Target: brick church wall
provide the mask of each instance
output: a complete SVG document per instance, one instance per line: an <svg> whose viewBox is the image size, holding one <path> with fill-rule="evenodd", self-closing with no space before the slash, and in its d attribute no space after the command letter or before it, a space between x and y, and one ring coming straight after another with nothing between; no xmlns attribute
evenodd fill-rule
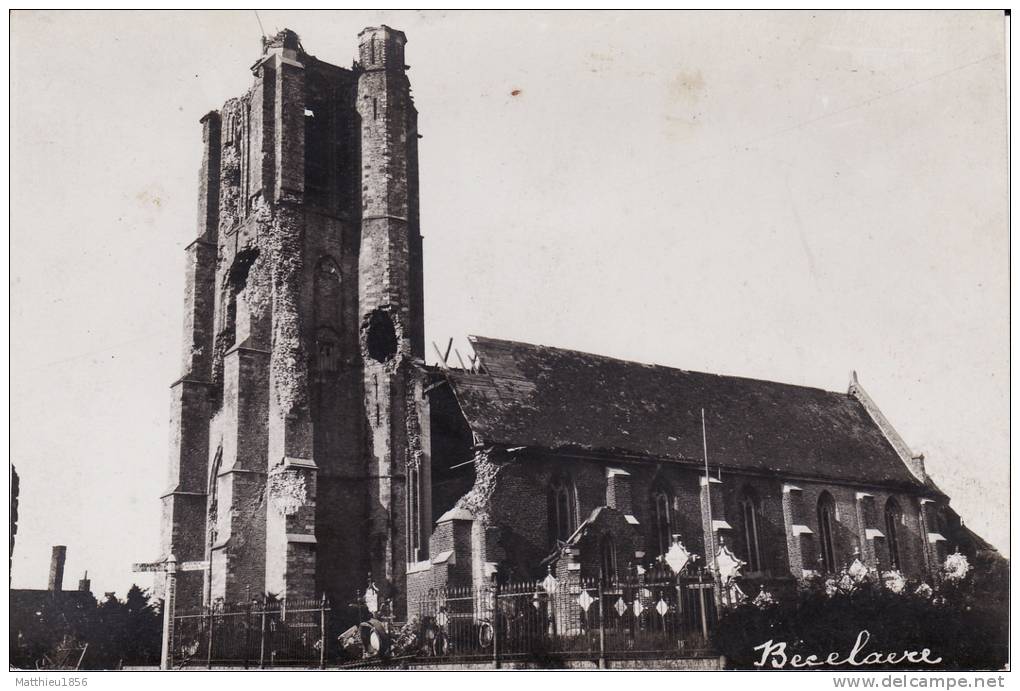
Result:
<svg viewBox="0 0 1020 691"><path fill-rule="evenodd" d="M539 564L551 552L547 494L552 483L560 478L569 478L575 489L578 524L614 498L607 490L607 468L618 468L628 473L630 504L649 564L656 555L652 491L665 486L671 495L671 532L679 535L686 548L700 557L699 565L707 564L701 495L702 472L698 468L660 463L618 462L532 453L503 461L487 509L487 519L505 556L504 569L517 578L545 576ZM758 530L763 572L749 575L758 580L801 578L805 569L820 571L821 552L817 508L822 492L829 492L835 503L835 550L838 564L847 565L858 555L865 564L888 570L888 549L881 538L866 539L863 527L874 527L884 532L884 503L894 495L903 511L903 522L897 535L903 572L916 578L925 574L916 498L887 490L796 480L801 495L798 521L811 530L811 535L791 536L788 529L792 521L785 511L783 478L722 473L720 482L712 482L714 521L726 521L731 528L718 530L714 539L747 562L748 554L740 502L749 490L759 502ZM875 526L862 526L858 508L858 494L870 494L879 509ZM789 544L794 537L804 553L791 555ZM590 555L579 555L575 561L593 567Z"/></svg>

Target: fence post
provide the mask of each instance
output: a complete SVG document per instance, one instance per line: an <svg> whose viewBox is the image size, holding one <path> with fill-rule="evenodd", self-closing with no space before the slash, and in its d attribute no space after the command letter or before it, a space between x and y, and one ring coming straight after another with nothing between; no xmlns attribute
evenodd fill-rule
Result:
<svg viewBox="0 0 1020 691"><path fill-rule="evenodd" d="M246 594L245 631L244 658L243 667L247 670L249 666L251 635L251 623L252 605L253 601L250 597L250 587L248 587Z"/></svg>
<svg viewBox="0 0 1020 691"><path fill-rule="evenodd" d="M701 613L702 630L704 639L707 646L708 636L707 603L705 595L705 589L701 571L699 573L699 585L698 589L699 593L699 601ZM713 590L715 590L715 584L713 579Z"/></svg>
<svg viewBox="0 0 1020 691"><path fill-rule="evenodd" d="M213 605L210 600L208 607L208 630L207 653L207 669L211 669L212 651L213 646L214 626Z"/></svg>
<svg viewBox="0 0 1020 691"><path fill-rule="evenodd" d="M494 668L501 669L500 652L500 632L501 628L500 615L500 605L499 601L500 595L500 586L499 579L497 574L493 574L493 614L492 618L493 634L493 656Z"/></svg>
<svg viewBox="0 0 1020 691"><path fill-rule="evenodd" d="M605 653L605 605L604 584L602 576L600 575L598 581L599 628L599 654L598 667L603 670L606 666Z"/></svg>
<svg viewBox="0 0 1020 691"><path fill-rule="evenodd" d="M327 602L325 592L322 596L320 611L320 655L319 666L322 670L325 666L326 634L326 604Z"/></svg>
<svg viewBox="0 0 1020 691"><path fill-rule="evenodd" d="M265 598L263 598L262 605L260 631L260 645L259 668L265 668L265 651L266 643L265 639L266 633L266 616L267 602Z"/></svg>

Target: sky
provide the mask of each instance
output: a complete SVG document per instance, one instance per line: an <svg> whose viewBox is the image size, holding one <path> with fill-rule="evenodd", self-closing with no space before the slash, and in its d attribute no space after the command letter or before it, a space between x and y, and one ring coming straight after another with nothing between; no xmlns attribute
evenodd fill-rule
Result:
<svg viewBox="0 0 1020 691"><path fill-rule="evenodd" d="M249 88L262 32L293 28L310 54L350 67L361 28L384 23L406 31L409 75L420 116L421 227L425 240L425 338L466 350L466 334L507 338L689 369L845 390L852 369L970 526L1008 554L1009 476L1008 227L1004 20L1001 12L629 13L267 12L14 12L11 21L11 456L22 480L12 587L45 587L52 544L68 545L65 587L73 587L87 568L96 594L152 584L149 574L131 574L131 564L159 557L159 496L167 487L170 391L181 367L184 248L195 237L202 115Z"/></svg>

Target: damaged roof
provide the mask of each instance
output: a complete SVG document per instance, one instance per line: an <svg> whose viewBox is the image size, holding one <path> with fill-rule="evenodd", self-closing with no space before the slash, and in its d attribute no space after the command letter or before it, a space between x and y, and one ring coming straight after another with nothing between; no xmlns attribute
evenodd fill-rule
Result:
<svg viewBox="0 0 1020 691"><path fill-rule="evenodd" d="M713 467L775 473L795 477L813 477L863 484L897 484L923 489L861 404L849 395L807 387L644 364L557 348L472 336L472 343L482 365L482 372L451 371L447 373L466 421L478 439L487 444L536 447L556 451L584 451L703 463L701 409L705 410L709 460Z"/></svg>

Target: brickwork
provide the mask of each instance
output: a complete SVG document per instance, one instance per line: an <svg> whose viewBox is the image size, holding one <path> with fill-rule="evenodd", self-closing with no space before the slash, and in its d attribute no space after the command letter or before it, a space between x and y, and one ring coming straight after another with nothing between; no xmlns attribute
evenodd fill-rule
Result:
<svg viewBox="0 0 1020 691"><path fill-rule="evenodd" d="M717 494L724 518L732 528L721 532L721 543L731 549L737 556L750 563L748 539L744 524L744 514L741 502L750 499L756 507L755 523L757 530L763 575L773 577L789 575L789 562L782 500L782 482L777 478L745 477L723 474L722 482L713 484L713 492Z"/></svg>
<svg viewBox="0 0 1020 691"><path fill-rule="evenodd" d="M466 587L475 584L474 564L479 555L474 546L472 536L475 521L470 518L470 513L455 512L454 517L445 517L437 523L431 537L429 547L430 559L407 565L406 584L406 599L409 615L413 615L416 602L427 599L430 589L448 587Z"/></svg>
<svg viewBox="0 0 1020 691"><path fill-rule="evenodd" d="M543 578L541 563L553 550L550 544L548 492L553 483L565 479L573 486L579 523L600 507L618 504L624 495L636 524L629 521L611 529L623 561L651 567L657 555L653 494L664 490L670 498L669 534L678 536L688 550L698 556L697 566L710 565L707 502L702 471L695 466L599 459L522 452L512 455L491 451L484 455L485 463L498 469L479 473L487 487L476 484L467 503L478 523L484 523L492 538L482 549L475 545L472 557L498 563L503 573L516 578ZM822 568L817 505L823 491L831 496L835 504L834 549L838 565L845 566L859 556L864 563L883 572L889 570L890 558L887 540L873 531L886 532L884 520L885 503L894 497L902 513L896 536L901 572L914 578L927 576L923 558L924 543L916 496L874 487L857 487L815 482L784 482L782 478L723 473L712 477L711 488L715 545L729 548L741 559L749 563L749 547L742 502L753 499L761 563L760 571L742 570L754 590L760 582L777 592L787 592L794 581ZM597 575L600 556L589 537L571 549L578 552L568 559L586 576ZM458 559L465 558L438 527L432 539L432 550L455 550ZM860 495L866 495L879 510L867 520L860 518ZM428 576L430 583L437 583L434 569ZM624 512L609 514L623 518Z"/></svg>
<svg viewBox="0 0 1020 691"><path fill-rule="evenodd" d="M406 509L406 474L408 462L417 462L408 432L420 429L412 394L414 387L411 359L423 357L423 344L413 339L423 320L421 312L411 308L415 302L411 287L411 246L421 240L409 195L409 152L416 149L416 132L408 132L414 109L404 68L404 34L384 26L365 29L359 36L359 52L362 69L357 81L356 106L361 122L361 243L358 274L359 316L369 434L369 476L375 478L370 487L368 526L371 569L376 581L388 583L399 606L404 592Z"/></svg>
<svg viewBox="0 0 1020 691"><path fill-rule="evenodd" d="M835 503L834 548L837 564L845 565L857 558L870 567L885 571L889 569L890 560L884 515L885 505L893 496L902 510L902 521L898 524L897 541L901 572L912 577L925 577L927 572L922 553L924 548L918 513L917 497L872 487L850 487L798 481L794 485L800 489L785 493L788 523L807 526L812 533L787 538L797 547L790 554L791 572L798 568L821 571L821 549L817 507L823 491L831 495ZM869 529L881 532L882 536L867 533Z"/></svg>
<svg viewBox="0 0 1020 691"><path fill-rule="evenodd" d="M619 511L624 514L633 514L633 500L630 474L624 470L616 468L608 468L606 472L606 505Z"/></svg>

